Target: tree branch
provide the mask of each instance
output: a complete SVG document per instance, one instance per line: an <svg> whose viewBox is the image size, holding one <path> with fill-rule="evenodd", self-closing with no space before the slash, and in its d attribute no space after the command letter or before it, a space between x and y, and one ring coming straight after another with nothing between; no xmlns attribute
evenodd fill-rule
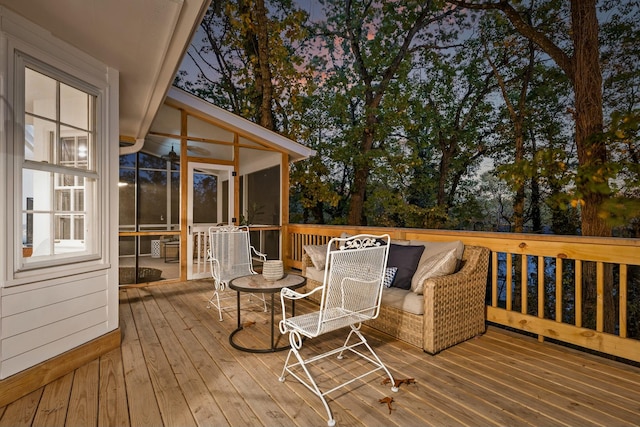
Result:
<svg viewBox="0 0 640 427"><path fill-rule="evenodd" d="M531 40L536 44L553 59L556 63L566 74L569 79L573 82L575 79L575 68L573 59L543 33L525 21L519 13L511 4L508 0L501 0L497 2L478 3L470 2L466 0L446 0L451 4L460 7L477 10L499 10L503 12L517 31L525 37Z"/></svg>

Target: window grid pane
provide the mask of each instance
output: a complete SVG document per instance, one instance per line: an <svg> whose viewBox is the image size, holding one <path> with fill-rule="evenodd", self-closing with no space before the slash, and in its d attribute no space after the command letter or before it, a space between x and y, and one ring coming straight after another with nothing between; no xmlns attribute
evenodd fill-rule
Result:
<svg viewBox="0 0 640 427"><path fill-rule="evenodd" d="M73 169L80 171L95 170L94 145L95 116L97 97L25 66L25 117L24 159L46 163L54 167L53 171L31 170L27 164L23 165L22 245L33 248L32 254L23 256L23 265L55 259L57 255L82 254L92 250L86 242L98 237L97 230L85 228L85 224L95 224L95 201L97 182L96 178L87 178L74 174ZM94 244L93 250L98 250Z"/></svg>

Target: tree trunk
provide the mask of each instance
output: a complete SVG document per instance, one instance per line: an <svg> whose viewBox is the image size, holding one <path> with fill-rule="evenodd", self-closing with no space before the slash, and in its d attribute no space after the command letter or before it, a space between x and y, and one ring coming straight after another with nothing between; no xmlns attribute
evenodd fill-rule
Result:
<svg viewBox="0 0 640 427"><path fill-rule="evenodd" d="M350 194L350 200L348 222L349 225L366 225L366 220L364 216L364 205L366 194L367 183L370 173L370 162L367 155L371 150L373 146L374 137L373 126L375 126L375 117L371 113L366 120L368 126L363 133L360 149L360 154L354 163L354 174L353 185Z"/></svg>
<svg viewBox="0 0 640 427"><path fill-rule="evenodd" d="M599 65L599 52L598 25L595 0L572 0L571 9L574 51L574 68L577 72L574 77L576 141L578 159L580 167L577 185L577 189L583 200L582 209L582 236L611 236L611 228L599 214L600 207L609 194L598 190L596 186L607 186L603 165L607 160L607 147L601 135L603 128L602 77ZM603 324L605 332L614 332L616 323L616 306L613 293L613 273L610 267L605 269L603 294L604 314ZM597 294L595 265L588 263L584 271L584 287L585 309L588 313L595 313Z"/></svg>
<svg viewBox="0 0 640 427"><path fill-rule="evenodd" d="M458 151L456 141L447 140L441 135L439 143L442 155L439 164L438 182L437 201L437 206L443 207L445 212L448 211L448 202L446 186L450 172L451 164L452 160L456 155Z"/></svg>
<svg viewBox="0 0 640 427"><path fill-rule="evenodd" d="M375 132L378 125L377 115L383 98L401 66L409 55L412 42L422 28L430 22L439 20L431 16L431 1L425 2L414 22L409 25L407 30L402 37L402 42L398 49L389 62L387 67L382 69L368 69L364 57L366 52L361 45L361 33L363 29L360 19L354 18L353 1L347 0L344 3L346 22L346 35L355 59L354 67L359 76L364 87L364 128L360 141L359 151L354 160L354 179L350 194L350 202L348 218L348 225L366 225L366 220L364 216L364 207L367 183L370 173L371 162L370 153L373 147ZM453 11L444 11L442 17L449 15Z"/></svg>
<svg viewBox="0 0 640 427"><path fill-rule="evenodd" d="M449 3L462 7L484 10L501 10L519 33L536 44L553 59L571 81L574 89L576 142L580 175L576 180L576 186L583 203L581 213L582 235L591 236L611 236L611 228L597 215L603 202L609 195L597 188L606 187L602 166L607 159L607 148L601 137L603 128L602 77L600 63L596 0L571 0L571 24L569 29L573 44L573 57L564 51L546 34L529 24L510 2L505 0L495 3L471 4L461 0L448 0Z"/></svg>
<svg viewBox="0 0 640 427"><path fill-rule="evenodd" d="M596 0L571 0L571 19L570 34L572 38L573 52L571 56L554 43L552 39L526 22L509 1L489 4L476 5L476 9L497 9L502 10L518 32L541 47L556 63L572 82L575 102L575 137L579 166L576 181L576 189L581 201L581 234L585 236L611 237L611 228L599 214L600 207L609 196L604 166L607 160L607 147L602 137L603 123L602 78L601 73ZM616 313L613 292L613 279L610 267L606 268L604 278L603 301L605 308L604 331L615 331ZM597 297L595 268L589 263L585 266L583 280L585 313L594 314ZM463 1L448 0L452 3L465 7L472 7Z"/></svg>
<svg viewBox="0 0 640 427"><path fill-rule="evenodd" d="M513 206L513 212L514 232L521 233L524 231L524 216L525 194L525 181L523 176L518 176ZM514 121L515 143L515 155L514 162L516 165L521 164L524 158L524 142L523 125L524 115L522 111L523 106L519 106L520 110L512 119Z"/></svg>
<svg viewBox="0 0 640 427"><path fill-rule="evenodd" d="M535 63L535 53L536 49L533 42L529 39L528 46L528 62L522 73L522 84L520 88L517 105L514 105L509 96L509 87L500 73L497 67L487 53L484 53L490 65L497 80L514 129L514 165L517 166L523 162L525 155L525 144L524 121L528 114L526 104L529 84L533 76ZM525 182L525 180L522 175L515 177L515 193L513 205L513 219L514 227L512 231L519 233L524 231ZM504 63L508 65L508 60L505 55Z"/></svg>
<svg viewBox="0 0 640 427"><path fill-rule="evenodd" d="M324 224L324 204L321 202L317 202L312 211L315 218L315 223L318 224Z"/></svg>
<svg viewBox="0 0 640 427"><path fill-rule="evenodd" d="M532 227L534 233L542 233L542 222L540 205L541 201L541 197L539 179L539 175L537 172L537 167L534 167L535 171L530 181L531 191L531 201L530 199ZM537 147L535 137L531 136L532 151L534 158L536 157Z"/></svg>
<svg viewBox="0 0 640 427"><path fill-rule="evenodd" d="M602 137L603 123L602 78L600 67L598 29L595 0L575 0L571 2L572 32L574 51L573 61L576 72L573 81L575 96L575 119L577 154L582 176L577 183L577 189L583 198L582 215L582 235L593 236L611 236L611 228L598 214L601 205L607 195L593 187L605 183L602 166L607 160L607 147Z"/></svg>
<svg viewBox="0 0 640 427"><path fill-rule="evenodd" d="M350 195L350 200L348 222L349 225L354 225L358 226L362 225L366 225L363 214L364 210L364 203L366 191L366 185L369 174L368 170L364 168L359 168L354 174L353 189Z"/></svg>
<svg viewBox="0 0 640 427"><path fill-rule="evenodd" d="M251 61L255 81L252 102L255 109L255 121L267 129L274 130L272 107L273 89L269 64L268 29L268 22L264 0L256 0L255 8L252 8L250 2L245 0L238 0L238 7L240 16L251 21L252 25L247 25L242 33L243 39L243 46L247 56Z"/></svg>
<svg viewBox="0 0 640 427"><path fill-rule="evenodd" d="M259 124L267 129L274 130L274 123L272 106L273 96L273 88L271 72L269 64L269 32L267 14L267 10L265 6L264 0L256 0L256 6L253 12L255 17L257 35L256 36L258 45L257 52L258 63L256 67L256 75L260 74L259 85L257 89L260 95L259 114ZM258 83L258 78L255 82Z"/></svg>

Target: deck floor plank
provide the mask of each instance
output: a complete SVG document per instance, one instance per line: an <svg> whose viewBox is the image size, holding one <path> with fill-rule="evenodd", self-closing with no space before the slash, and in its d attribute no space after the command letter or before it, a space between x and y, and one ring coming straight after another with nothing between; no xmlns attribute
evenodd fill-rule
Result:
<svg viewBox="0 0 640 427"><path fill-rule="evenodd" d="M502 363L500 355L488 353L483 354L484 350L476 351L465 349L461 349L458 354L465 358L458 363L464 364L465 368L480 373L492 383L495 390L500 390L500 394L506 399L511 399L517 402L526 402L529 409L553 421L542 424L565 425L572 425L576 419L576 413L572 405L573 400L558 392L554 384L537 381L531 377L526 367ZM597 425L593 419L587 418L582 422L586 425ZM505 357L512 358L512 354Z"/></svg>
<svg viewBox="0 0 640 427"><path fill-rule="evenodd" d="M203 342L208 342L207 350L211 352L213 357L220 362L219 371L224 377L222 384L224 388L222 392L229 398L226 407L235 410L243 410L252 411L244 415L252 418L252 425L284 425L281 420L286 418L283 413L278 412L274 405L266 410L258 397L246 399L241 395L241 390L249 390L253 393L262 389L263 387L242 364L241 360L247 357L246 353L240 353L228 347L228 334L224 327L233 322L226 314L222 323L218 319L217 309L206 309L206 304L198 297L194 298L184 293L184 308L191 311L190 327L198 333L198 338ZM229 422L236 422L230 413ZM256 404L248 404L253 400Z"/></svg>
<svg viewBox="0 0 640 427"><path fill-rule="evenodd" d="M397 406L406 408L413 411L419 419L423 421L424 425L449 426L479 426L479 417L472 412L467 410L459 400L450 398L449 388L444 388L437 382L431 381L433 375L430 371L433 367L425 366L424 358L429 356L410 345L396 340L390 346L388 336L371 328L366 328L366 336L390 370L395 379L414 379L416 383L409 385L401 385L400 389L403 394L396 399ZM481 425L496 425L490 421Z"/></svg>
<svg viewBox="0 0 640 427"><path fill-rule="evenodd" d="M181 298L173 298L171 305L175 312L167 311L168 307L163 309L171 326L176 332L181 345L187 352L202 379L204 384L215 403L215 417L212 425L229 425L231 420L248 425L256 425L258 419L248 406L239 404L234 386L225 373L228 364L219 348L209 334L203 334L203 327L200 321L194 318L190 310L189 304L184 303ZM152 290L163 292L164 296L168 296L171 290L167 288L160 288ZM163 298L165 306L169 298ZM185 333L178 333L181 329Z"/></svg>
<svg viewBox="0 0 640 427"><path fill-rule="evenodd" d="M342 425L350 425L355 421L357 425L369 419L373 422L379 423L384 418L384 425L407 425L406 422L391 420L383 416L385 408L379 408L378 398L386 397L378 393L376 398L370 397L366 400L363 393L340 397L340 402L334 401L340 392L336 392L328 395L327 399L336 420ZM236 335L237 342L247 346L268 346L270 342L270 320L262 313L254 307L242 305L242 323L247 325L243 331ZM259 359L272 374L271 379L275 387L282 387L278 379L282 371L287 351L265 355ZM311 406L319 412L320 416L326 419L326 412L319 398L291 377L283 383L288 385ZM324 379L334 379L339 375L335 368L340 366L333 362L324 368L331 373L330 377L325 375ZM224 325L229 333L237 327L237 322L231 322ZM288 343L288 337L285 336L276 341L276 345L280 346ZM276 323L281 319L280 306L276 300ZM343 331L338 340L332 339L336 343L344 340L347 334ZM301 312L305 310L304 301L295 308ZM377 377L373 376L363 379L376 383ZM333 382L327 389L334 387L337 381ZM320 337L314 342L323 342ZM414 423L415 419L405 420ZM276 324L276 335L279 334ZM319 383L323 380L321 375ZM346 375L349 379L352 375ZM313 420L318 421L317 416ZM307 421L302 425L308 425ZM266 316L270 316L270 311ZM266 380L270 380L267 375Z"/></svg>
<svg viewBox="0 0 640 427"><path fill-rule="evenodd" d="M211 292L210 280L193 281L120 290L120 326L123 339L121 347L0 409L0 426L186 426L193 425L248 426L324 426L328 417L319 398L290 375L283 383L278 380L288 352L254 354L238 351L229 345L229 335L236 327L235 309L225 313L223 322L219 322L217 310L205 308ZM396 394L383 384L384 372L379 371L329 394L327 399L339 426L394 426L417 425L440 427L545 426L608 426L623 427L640 424L640 368L491 327L483 336L467 341L433 356L364 325L363 334L396 379L414 378L415 384L402 384ZM328 388L364 368L365 362L351 356L341 361L330 356L313 367L319 383ZM237 337L240 343L262 346L269 341L269 313L243 303L242 319L248 326ZM339 346L346 337L346 331L337 331L304 343L302 353L314 354ZM295 310L300 313L317 308L312 302L299 301ZM384 397L393 397L392 411L378 401ZM276 297L276 322L280 316L279 301ZM276 331L280 345L289 342Z"/></svg>
<svg viewBox="0 0 640 427"><path fill-rule="evenodd" d="M198 368L194 365L205 363L199 368L210 369L210 359L193 360L190 355L196 354L200 345L196 340L186 341L193 346L193 350L181 344L192 334L187 327L181 327L182 323L174 308L163 298L157 298L152 291L153 298L144 298L145 309L153 321L158 340L162 347L186 402L198 425L214 425L220 422L222 412L201 376Z"/></svg>
<svg viewBox="0 0 640 427"><path fill-rule="evenodd" d="M406 387L406 390L418 390L422 399L430 399L434 397L441 397L443 402L447 402L448 413L462 420L467 425L530 425L528 420L532 419L532 414L528 413L523 421L523 414L517 415L521 408L518 404L510 408L502 401L496 398L493 390L489 390L478 383L476 372L467 373L452 369L447 364L447 358L440 354L433 356L422 353L414 359L407 376L417 379L419 387ZM406 354L397 355L396 360L400 361L415 353L412 348L408 348ZM393 367L396 361L390 358L388 364ZM425 393L421 390L429 390ZM389 353L392 358L393 353Z"/></svg>
<svg viewBox="0 0 640 427"><path fill-rule="evenodd" d="M74 410L69 410L67 415L66 424L72 426L82 427L96 424L98 417L99 373L100 361L96 359L75 370L69 405Z"/></svg>
<svg viewBox="0 0 640 427"><path fill-rule="evenodd" d="M481 351L469 353L467 349L461 349L456 352L459 357L448 357L449 369L473 375L479 373L478 380L485 385L487 391L497 395L505 404L518 405L525 410L529 420L535 425L565 425L569 426L575 421L577 413L571 406L575 401L556 391L553 384L538 383L524 368L516 365L503 365L500 361L500 355L487 354L484 360L479 358ZM601 425L588 416L583 419L581 425ZM522 406L522 402L527 402L526 407ZM574 412L569 415L566 411ZM554 408L553 412L548 410Z"/></svg>
<svg viewBox="0 0 640 427"><path fill-rule="evenodd" d="M379 370L333 392L328 395L333 412L338 414L342 411L352 415L358 419L371 418L372 422L382 423L386 425L409 425L417 421L415 415L409 411L398 411L398 402L402 402L402 392L394 393L391 389L391 385L381 384L386 377L384 370ZM327 357L320 362L311 365L312 372L318 382L326 380L325 388L330 389L355 377L370 370L372 366L349 352L345 352L344 359L339 360L334 356ZM346 338L349 329L343 329L305 342L300 351L302 356L307 358L328 350L328 346L322 345L328 342L333 343L333 347L339 347ZM386 404L382 404L378 401L387 397L394 399L391 414ZM286 381L297 382L295 378L288 376ZM316 397L316 404L321 405L320 399ZM385 363L384 357L379 353L380 358ZM366 349L361 352L367 353Z"/></svg>
<svg viewBox="0 0 640 427"><path fill-rule="evenodd" d="M67 412L69 405L71 390L73 384L74 372L71 372L46 385L45 387L33 421L33 426L41 427L66 425Z"/></svg>
<svg viewBox="0 0 640 427"><path fill-rule="evenodd" d="M122 349L114 349L100 358L100 371L99 388L98 411L98 427L107 427L111 426L130 427L129 411L127 400L127 393L124 375Z"/></svg>
<svg viewBox="0 0 640 427"><path fill-rule="evenodd" d="M582 352L575 355L572 349L563 349L565 352L559 352L555 347L539 343L534 339L519 337L520 342L513 342L505 333L504 340L500 341L493 337L483 342L485 348L497 348L499 352L505 349L519 353L523 362L527 362L529 366L533 366L556 372L563 377L563 382L569 379L594 387L598 385L606 384L605 388L601 389L601 392L615 394L619 398L629 394L633 397L640 393L640 385L629 378L630 370L622 369L629 366L619 364L609 365L606 360L598 356L598 363L589 363L590 355ZM551 351L546 348L552 347Z"/></svg>
<svg viewBox="0 0 640 427"><path fill-rule="evenodd" d="M198 425L193 415L188 409L188 405L180 387L174 371L168 359L165 350L157 336L160 328L166 329L166 323L164 319L154 317L155 312L149 313L146 306L145 300L153 300L153 295L146 289L142 288L130 289L132 296L129 298L141 303L131 305L136 322L136 326L154 390L159 406L164 425L173 425L186 427Z"/></svg>
<svg viewBox="0 0 640 427"><path fill-rule="evenodd" d="M3 408L2 415L0 418L0 427L16 427L31 426L34 418L44 390L44 388L41 388L30 393L22 398L11 403Z"/></svg>
<svg viewBox="0 0 640 427"><path fill-rule="evenodd" d="M590 375L581 369L575 369L569 370L567 364L560 360L548 362L521 357L518 364L504 362L500 360L505 348L491 345L491 343L485 343L482 350L487 352L485 362L477 367L486 366L487 362L499 363L503 370L510 373L513 378L518 378L518 383L527 382L529 389L537 390L539 396L550 404L565 408L574 414L584 416L585 423L596 422L603 426L614 425L637 425L638 421L637 412L630 410L636 402L621 395L599 387ZM479 352L478 348L467 350L455 350L460 351ZM615 384L611 384L606 387L621 389ZM610 410L617 407L616 412ZM566 372L571 372L570 377Z"/></svg>
<svg viewBox="0 0 640 427"><path fill-rule="evenodd" d="M430 366L428 382L438 387L446 389L450 398L454 398L461 406L464 412L472 413L481 424L486 425L494 424L499 425L526 426L535 424L532 420L534 416L520 405L509 402L502 399L483 383L480 376L476 373L457 369L448 359L437 356L428 360Z"/></svg>
<svg viewBox="0 0 640 427"><path fill-rule="evenodd" d="M231 371L233 383L239 387L238 393L254 411L264 425L289 425L294 424L303 426L312 425L318 420L319 414L314 411L307 405L300 405L299 402L289 390L278 389L277 375L273 372L269 373L257 368L256 362L276 356L271 354L254 355L238 351L229 346L228 339L230 332L236 328L237 324L234 319L224 318L223 322L219 321L215 310L202 309L203 305L200 297L191 295L187 302L193 308L193 313L201 322L207 333L215 337L218 350L225 352L225 358L229 361L226 365L225 372ZM291 412L286 413L283 407L286 401L290 401ZM261 396L271 397L266 402ZM248 392L256 393L256 397L247 394ZM238 381L243 381L248 384L238 384Z"/></svg>
<svg viewBox="0 0 640 427"><path fill-rule="evenodd" d="M125 374L125 379L128 411L131 426L155 426L162 425L162 419L159 404L155 396L142 347L141 340L137 333L131 305L134 301L128 298L129 290L122 290L120 294L120 323L122 338L121 348L123 369Z"/></svg>

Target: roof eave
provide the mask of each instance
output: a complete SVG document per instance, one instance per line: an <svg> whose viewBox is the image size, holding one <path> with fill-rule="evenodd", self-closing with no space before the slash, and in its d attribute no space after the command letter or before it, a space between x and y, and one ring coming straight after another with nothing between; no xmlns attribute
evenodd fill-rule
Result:
<svg viewBox="0 0 640 427"><path fill-rule="evenodd" d="M295 162L306 159L316 154L316 151L237 115L214 105L177 87L172 86L168 91L167 98L171 104L179 106L187 111L196 111L210 118L213 123L224 125L228 129L255 141L275 148L288 154L291 161Z"/></svg>

